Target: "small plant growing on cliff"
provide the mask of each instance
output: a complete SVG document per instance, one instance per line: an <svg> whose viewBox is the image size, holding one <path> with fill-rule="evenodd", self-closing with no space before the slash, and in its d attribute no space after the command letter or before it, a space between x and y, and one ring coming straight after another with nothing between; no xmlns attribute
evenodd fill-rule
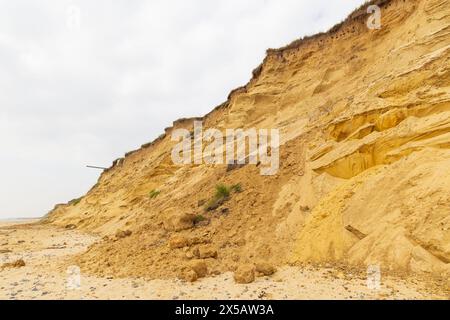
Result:
<svg viewBox="0 0 450 320"><path fill-rule="evenodd" d="M231 191L229 187L223 184L220 184L216 185L216 192L214 196L207 204L205 208L206 211L211 211L216 209L219 207L229 198Z"/></svg>
<svg viewBox="0 0 450 320"><path fill-rule="evenodd" d="M229 199L232 192L241 192L242 188L240 184L236 184L232 186L228 186L224 184L219 184L217 185L216 186L216 192L214 196L207 204L205 208L206 211L211 211L216 209L219 207Z"/></svg>
<svg viewBox="0 0 450 320"><path fill-rule="evenodd" d="M149 198L152 199L156 198L160 193L162 191L155 189L154 189L150 191L149 194Z"/></svg>
<svg viewBox="0 0 450 320"><path fill-rule="evenodd" d="M194 221L193 219L194 224L197 224L203 221L207 220L208 219L203 216L204 215L199 214L195 216Z"/></svg>
<svg viewBox="0 0 450 320"><path fill-rule="evenodd" d="M229 197L231 192L231 188L223 184L218 184L220 185L216 185L216 191L215 198L225 198Z"/></svg>
<svg viewBox="0 0 450 320"><path fill-rule="evenodd" d="M238 193L242 192L242 187L240 183L236 184L235 184L231 186L231 190L234 192Z"/></svg>

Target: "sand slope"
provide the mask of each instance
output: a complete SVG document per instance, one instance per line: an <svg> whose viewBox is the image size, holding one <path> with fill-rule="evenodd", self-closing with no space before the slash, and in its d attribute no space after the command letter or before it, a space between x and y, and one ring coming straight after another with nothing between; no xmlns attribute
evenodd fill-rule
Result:
<svg viewBox="0 0 450 320"><path fill-rule="evenodd" d="M86 272L99 276L162 278L173 279L184 272L192 259L204 259L211 275L234 271L243 264L265 261L275 265L319 263L345 264L352 268L378 263L384 272L424 274L431 279L450 274L450 22L450 7L446 0L378 1L382 9L382 29L367 30L365 8L356 11L343 23L324 34L297 41L284 48L269 50L264 62L253 72L253 77L247 85L232 92L227 101L201 119L205 128L277 128L281 131L280 169L275 176L260 176L258 167L251 165L229 169L224 165L174 165L170 156L172 147L171 132L178 127L192 130L193 119L180 119L158 139L114 162L113 166L102 174L98 182L83 198L55 208L45 219L45 223L64 227L71 224L79 230L93 232L102 239L72 259ZM212 198L217 183L240 184L243 189L213 211L204 212L204 203ZM200 215L206 220L182 230L171 229L174 220ZM186 245L174 249L170 241L180 241ZM161 191L156 197L148 197L151 190ZM123 238L118 231L132 231ZM216 255L201 255L208 250Z"/></svg>

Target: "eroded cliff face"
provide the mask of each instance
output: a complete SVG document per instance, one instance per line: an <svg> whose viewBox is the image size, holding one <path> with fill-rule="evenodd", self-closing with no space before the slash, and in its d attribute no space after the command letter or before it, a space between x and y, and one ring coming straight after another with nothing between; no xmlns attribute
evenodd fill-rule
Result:
<svg viewBox="0 0 450 320"><path fill-rule="evenodd" d="M205 128L278 128L281 134L280 169L275 176L261 176L257 166L195 165L175 165L171 158L171 132L176 128L192 129L193 119L179 120L158 139L114 163L113 167L103 173L98 182L81 200L58 206L45 218L46 222L62 226L73 224L80 229L100 233L105 238L76 259L83 270L103 274L146 276L150 278L177 277L193 259L204 259L211 274L234 270L241 264L263 260L278 265L289 263L341 263L360 266L377 263L385 270L446 274L450 272L450 7L447 0L394 0L378 2L382 10L382 29L368 30L366 6L354 12L345 22L326 33L298 41L282 49L272 49L247 85L232 92L226 102L201 119ZM219 183L241 185L242 191L235 192L215 209L206 212L204 203L214 197L215 187ZM150 190L158 190L159 194L149 196Z"/></svg>

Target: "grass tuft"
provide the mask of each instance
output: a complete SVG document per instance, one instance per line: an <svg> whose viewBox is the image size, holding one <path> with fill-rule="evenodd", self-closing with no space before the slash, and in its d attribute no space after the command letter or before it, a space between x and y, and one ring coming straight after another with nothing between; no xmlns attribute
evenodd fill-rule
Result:
<svg viewBox="0 0 450 320"><path fill-rule="evenodd" d="M216 185L216 192L213 198L207 203L205 207L205 211L212 211L218 208L230 198L232 192L236 192L237 193L242 192L242 188L240 184L236 184L231 186L228 186L224 184L220 184Z"/></svg>
<svg viewBox="0 0 450 320"><path fill-rule="evenodd" d="M196 224L197 224L203 221L207 220L208 219L203 216L204 215L199 214L197 215L196 216L193 221L195 225Z"/></svg>
<svg viewBox="0 0 450 320"><path fill-rule="evenodd" d="M150 191L149 194L149 198L152 199L156 198L161 192L160 190L154 189Z"/></svg>

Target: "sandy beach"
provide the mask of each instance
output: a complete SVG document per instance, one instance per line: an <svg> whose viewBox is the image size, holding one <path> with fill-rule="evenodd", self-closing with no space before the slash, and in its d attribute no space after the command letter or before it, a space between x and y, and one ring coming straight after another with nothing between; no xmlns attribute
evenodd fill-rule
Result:
<svg viewBox="0 0 450 320"><path fill-rule="evenodd" d="M235 284L231 273L207 277L194 283L188 283L177 279L169 280L121 279L109 277L101 278L81 272L74 273L77 267L70 265L70 257L85 250L89 245L100 239L96 236L72 230L37 224L35 219L28 221L7 221L0 224L0 263L3 267L0 273L0 299L432 299L449 299L447 295L436 286L432 287L413 279L399 279L391 277L382 277L380 289L368 289L365 276L352 275L332 268L311 268L288 267L280 268L273 276L260 278L252 284ZM5 267L6 264L22 259L26 266Z"/></svg>

